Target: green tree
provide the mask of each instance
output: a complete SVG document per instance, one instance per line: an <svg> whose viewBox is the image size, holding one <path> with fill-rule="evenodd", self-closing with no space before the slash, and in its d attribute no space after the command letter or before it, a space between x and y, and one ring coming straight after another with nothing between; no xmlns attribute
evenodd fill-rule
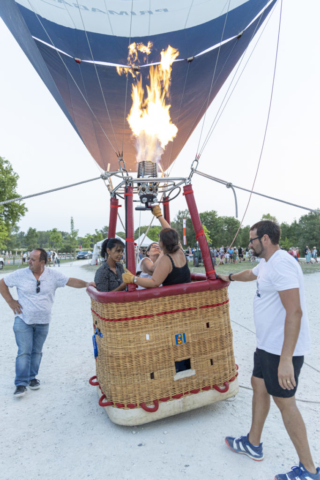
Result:
<svg viewBox="0 0 320 480"><path fill-rule="evenodd" d="M161 226L151 226L147 234L148 238L153 241L156 242L160 241L159 240L159 234L161 230ZM134 238L136 239L140 237L138 236L145 234L147 231L149 227L147 226L143 226L141 227L136 229L134 234Z"/></svg>
<svg viewBox="0 0 320 480"><path fill-rule="evenodd" d="M19 177L17 173L15 173L9 161L1 157L0 158L0 202L20 197L16 190ZM23 217L27 211L25 205L19 202L13 202L0 206L0 226L2 234L2 238L7 237L11 234L11 230L17 225L21 217Z"/></svg>
<svg viewBox="0 0 320 480"><path fill-rule="evenodd" d="M62 237L61 233L56 229L58 228L55 228L50 232L49 241L52 247L56 249L58 251L61 249L62 245Z"/></svg>
<svg viewBox="0 0 320 480"><path fill-rule="evenodd" d="M100 241L104 239L102 232L96 229L95 228L95 232L92 236L92 239L93 245Z"/></svg>
<svg viewBox="0 0 320 480"><path fill-rule="evenodd" d="M305 247L308 246L312 249L315 245L319 251L320 237L320 215L316 213L311 212L306 215L302 216L299 221L300 232L299 233L299 238L296 246L299 246L301 253L303 252Z"/></svg>
<svg viewBox="0 0 320 480"><path fill-rule="evenodd" d="M125 233L123 232L116 232L116 235L121 238L125 240Z"/></svg>
<svg viewBox="0 0 320 480"><path fill-rule="evenodd" d="M8 248L7 247L7 243L9 239L8 230L0 215L0 249Z"/></svg>
<svg viewBox="0 0 320 480"><path fill-rule="evenodd" d="M185 211L179 211L173 222L171 222L171 227L177 230L177 233L178 231L181 242L183 239L183 219L186 219L186 229L187 245L192 247L195 245L196 241L196 237L191 219L190 214L188 210L183 210Z"/></svg>
<svg viewBox="0 0 320 480"><path fill-rule="evenodd" d="M209 244L213 243L212 242L210 235L210 233L207 227L203 224L203 230L205 234L206 239L208 243Z"/></svg>
<svg viewBox="0 0 320 480"><path fill-rule="evenodd" d="M284 240L280 240L280 246L284 248L285 250L289 250L291 248L292 244L290 240L286 237Z"/></svg>
<svg viewBox="0 0 320 480"><path fill-rule="evenodd" d="M248 225L246 226L241 228L238 236L235 242L236 244L241 246L243 247L247 247L249 243L250 231L250 226Z"/></svg>
<svg viewBox="0 0 320 480"><path fill-rule="evenodd" d="M82 245L83 249L89 250L94 247L93 246L92 235L90 234L86 234L84 238L80 241L82 241Z"/></svg>
<svg viewBox="0 0 320 480"><path fill-rule="evenodd" d="M25 237L26 245L28 250L32 250L38 247L39 246L38 242L39 234L36 230L37 229L33 228L30 227Z"/></svg>
<svg viewBox="0 0 320 480"><path fill-rule="evenodd" d="M273 222L278 223L278 222L275 216L272 216L272 215L268 213L263 215L262 216L261 220L269 220Z"/></svg>

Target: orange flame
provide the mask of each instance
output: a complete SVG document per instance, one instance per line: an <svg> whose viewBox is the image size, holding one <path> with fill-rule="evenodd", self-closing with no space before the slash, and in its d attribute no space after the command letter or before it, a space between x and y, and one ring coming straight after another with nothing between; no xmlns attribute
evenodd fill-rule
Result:
<svg viewBox="0 0 320 480"><path fill-rule="evenodd" d="M159 162L166 146L176 136L178 129L171 121L170 112L171 104L166 104L166 100L169 96L169 92L171 81L172 64L179 54L179 51L169 46L166 51L161 51L161 63L156 66L150 66L149 72L150 76L150 85L146 85L146 92L143 86L142 77L136 81L136 84L132 86L132 106L127 119L136 140L137 157L137 162L145 160L155 162ZM138 59L138 51L149 54L152 46L150 41L147 46L140 44L133 44L129 46L129 51L128 60L132 67ZM133 75L134 76L138 73L136 69Z"/></svg>

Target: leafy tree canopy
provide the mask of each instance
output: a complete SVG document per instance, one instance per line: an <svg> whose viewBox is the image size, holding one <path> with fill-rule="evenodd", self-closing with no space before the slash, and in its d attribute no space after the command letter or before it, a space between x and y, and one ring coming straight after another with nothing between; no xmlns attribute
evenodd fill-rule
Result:
<svg viewBox="0 0 320 480"><path fill-rule="evenodd" d="M0 206L0 248L4 248L9 236L17 225L21 217L25 215L27 208L19 202L13 202ZM9 161L1 157L0 158L0 202L20 197L16 190L19 177L17 173L15 173Z"/></svg>

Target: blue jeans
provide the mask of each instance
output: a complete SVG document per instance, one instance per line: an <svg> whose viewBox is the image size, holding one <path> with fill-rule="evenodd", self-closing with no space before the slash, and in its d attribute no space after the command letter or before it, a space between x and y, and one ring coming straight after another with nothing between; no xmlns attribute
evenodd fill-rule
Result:
<svg viewBox="0 0 320 480"><path fill-rule="evenodd" d="M15 319L13 328L18 349L18 354L16 360L16 372L15 385L28 386L30 381L36 377L38 373L42 356L42 348L48 334L49 324L33 324L29 325L24 322L20 317L16 317Z"/></svg>

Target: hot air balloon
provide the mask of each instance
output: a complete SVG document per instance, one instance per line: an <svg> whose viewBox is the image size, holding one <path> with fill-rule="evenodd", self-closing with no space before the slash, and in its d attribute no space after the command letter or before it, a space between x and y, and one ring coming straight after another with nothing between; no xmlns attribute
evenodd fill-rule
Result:
<svg viewBox="0 0 320 480"><path fill-rule="evenodd" d="M119 199L124 195L126 207L126 256L128 269L135 274L133 211L134 195L142 210L150 207L162 193L165 217L170 224L169 211L170 193L182 185L204 262L206 275L192 275L192 283L137 291L135 285L129 285L129 292L101 293L90 287L88 292L91 297L96 361L96 376L90 379L90 383L97 386L100 397L99 404L105 408L112 421L126 425L135 425L151 421L234 396L238 390L237 369L234 358L228 303L227 284L217 279L207 243L197 210L190 178L169 178L164 175L174 161L255 35L278 0L170 0L2 0L0 7L1 16L97 163L105 172L105 178L120 178L120 183L111 190L109 237L115 236ZM176 366L183 359L187 366L185 371L177 373Z"/></svg>

